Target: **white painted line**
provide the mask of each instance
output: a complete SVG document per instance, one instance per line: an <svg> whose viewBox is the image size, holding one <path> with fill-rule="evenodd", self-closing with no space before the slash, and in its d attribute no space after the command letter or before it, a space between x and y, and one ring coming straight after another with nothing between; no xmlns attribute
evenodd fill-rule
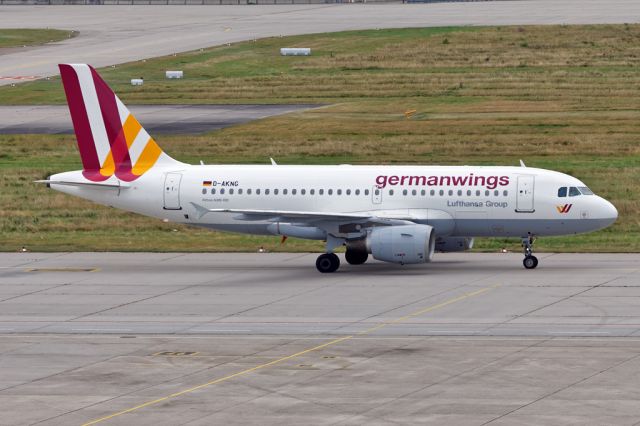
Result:
<svg viewBox="0 0 640 426"><path fill-rule="evenodd" d="M132 329L125 329L105 328L73 328L72 331L132 331Z"/></svg>
<svg viewBox="0 0 640 426"><path fill-rule="evenodd" d="M581 331L577 331L573 332L549 332L549 334L568 335L572 335L591 334L601 334L605 335L612 334L609 332L599 332L593 331L595 332Z"/></svg>
<svg viewBox="0 0 640 426"><path fill-rule="evenodd" d="M243 329L194 329L190 330L187 331L191 332L250 332L253 330Z"/></svg>

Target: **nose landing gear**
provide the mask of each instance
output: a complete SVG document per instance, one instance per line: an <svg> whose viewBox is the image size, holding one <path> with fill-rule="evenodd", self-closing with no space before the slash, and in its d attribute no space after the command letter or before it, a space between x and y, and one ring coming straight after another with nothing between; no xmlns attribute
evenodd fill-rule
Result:
<svg viewBox="0 0 640 426"><path fill-rule="evenodd" d="M537 257L533 256L533 244L535 240L534 236L530 233L528 233L528 236L522 239L522 244L524 249L524 253L525 257L523 261L523 264L526 269L535 269L538 265L538 261Z"/></svg>

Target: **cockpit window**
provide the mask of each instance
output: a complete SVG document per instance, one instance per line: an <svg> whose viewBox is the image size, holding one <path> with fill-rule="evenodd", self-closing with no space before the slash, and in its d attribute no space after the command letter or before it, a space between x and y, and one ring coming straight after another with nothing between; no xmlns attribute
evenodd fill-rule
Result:
<svg viewBox="0 0 640 426"><path fill-rule="evenodd" d="M579 188L574 187L570 187L569 190L569 196L572 197L581 195L581 192L577 189Z"/></svg>
<svg viewBox="0 0 640 426"><path fill-rule="evenodd" d="M567 187L562 187L558 189L558 197L566 197L567 195Z"/></svg>
<svg viewBox="0 0 640 426"><path fill-rule="evenodd" d="M594 193L587 187L578 187L578 188L583 195L594 195Z"/></svg>

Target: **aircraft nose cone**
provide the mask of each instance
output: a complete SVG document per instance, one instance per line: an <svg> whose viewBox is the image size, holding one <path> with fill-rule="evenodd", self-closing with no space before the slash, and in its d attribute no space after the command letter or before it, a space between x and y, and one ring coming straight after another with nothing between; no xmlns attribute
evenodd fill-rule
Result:
<svg viewBox="0 0 640 426"><path fill-rule="evenodd" d="M615 206L610 202L604 199L602 199L602 206L603 218L609 221L607 225L607 226L612 224L617 220L618 216L618 212Z"/></svg>

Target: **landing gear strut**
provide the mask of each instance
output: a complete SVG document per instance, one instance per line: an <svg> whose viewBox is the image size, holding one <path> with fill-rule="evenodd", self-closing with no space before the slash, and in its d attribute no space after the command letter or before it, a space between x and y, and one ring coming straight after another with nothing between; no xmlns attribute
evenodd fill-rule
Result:
<svg viewBox="0 0 640 426"><path fill-rule="evenodd" d="M523 261L523 264L526 269L535 269L538 265L538 261L537 257L533 256L533 244L535 240L534 236L530 233L528 233L528 236L522 239L522 244L524 248L524 253L525 257Z"/></svg>
<svg viewBox="0 0 640 426"><path fill-rule="evenodd" d="M324 273L328 273L335 272L339 267L340 261L337 255L333 253L325 253L318 257L316 262L316 266L319 272Z"/></svg>

